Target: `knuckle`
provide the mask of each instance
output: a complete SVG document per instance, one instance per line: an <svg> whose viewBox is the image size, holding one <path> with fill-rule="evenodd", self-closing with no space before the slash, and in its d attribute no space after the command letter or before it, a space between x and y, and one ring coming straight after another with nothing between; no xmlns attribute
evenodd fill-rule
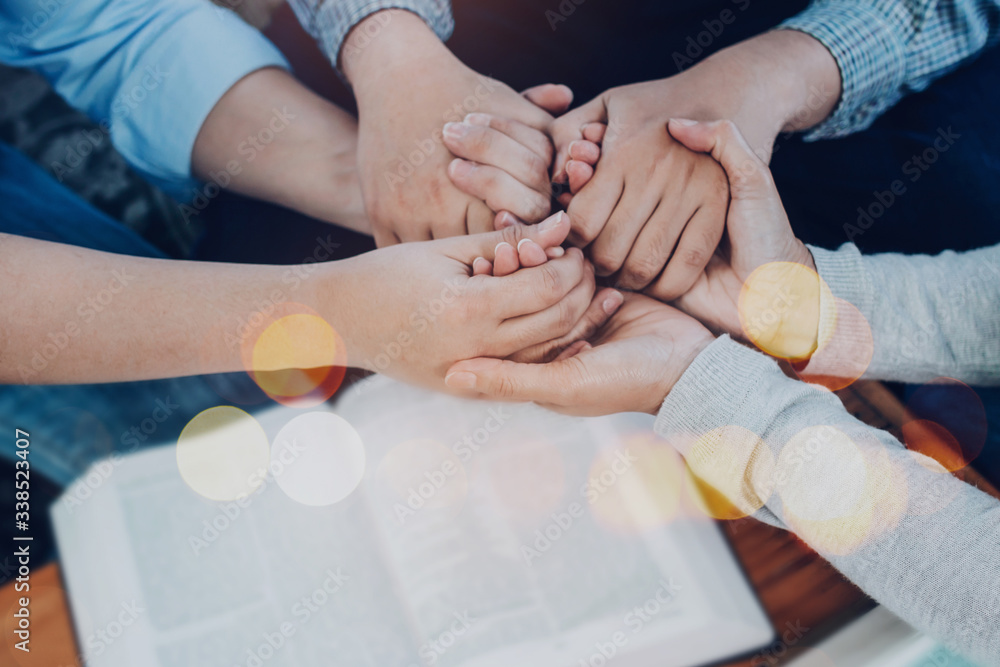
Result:
<svg viewBox="0 0 1000 667"><path fill-rule="evenodd" d="M621 259L615 256L609 251L605 249L600 249L591 253L591 260L596 270L603 275L608 275L617 271L622 265Z"/></svg>
<svg viewBox="0 0 1000 667"><path fill-rule="evenodd" d="M544 161L541 157L529 150L525 149L522 156L524 170L533 184L542 186L548 184L548 163Z"/></svg>
<svg viewBox="0 0 1000 667"><path fill-rule="evenodd" d="M679 258L684 266L694 269L701 270L707 263L709 254L704 247L697 246L693 246L681 250Z"/></svg>
<svg viewBox="0 0 1000 667"><path fill-rule="evenodd" d="M517 395L517 388L515 382L510 378L506 376L498 376L493 384L496 397L503 399L510 399Z"/></svg>
<svg viewBox="0 0 1000 667"><path fill-rule="evenodd" d="M641 289L650 284L660 272L663 267L662 261L653 255L645 254L637 257L631 257L627 259L623 270L621 281L624 286L630 289Z"/></svg>
<svg viewBox="0 0 1000 667"><path fill-rule="evenodd" d="M563 280L561 273L554 266L554 262L549 262L542 266L541 279L541 286L543 291L543 295L550 295L558 292L562 286Z"/></svg>

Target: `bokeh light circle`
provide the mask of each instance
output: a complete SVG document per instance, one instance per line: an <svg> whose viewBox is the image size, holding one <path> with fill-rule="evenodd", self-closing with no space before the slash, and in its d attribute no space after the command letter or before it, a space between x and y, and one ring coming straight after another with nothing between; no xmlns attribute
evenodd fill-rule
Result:
<svg viewBox="0 0 1000 667"><path fill-rule="evenodd" d="M194 491L211 500L229 501L251 494L265 479L269 455L269 445L267 435L256 419L239 408L228 406L219 406L202 411L185 426L178 439L176 458L181 477Z"/></svg>
<svg viewBox="0 0 1000 667"><path fill-rule="evenodd" d="M283 303L275 306L267 316L256 312L257 317L246 324L243 333L241 351L245 369L263 391L275 401L295 407L310 407L328 400L339 388L346 373L347 355L345 344L334 328L316 312L307 306L295 303Z"/></svg>
<svg viewBox="0 0 1000 667"><path fill-rule="evenodd" d="M652 434L641 433L624 437L616 446L599 451L592 462L585 485L584 497L592 515L599 524L614 533L635 534L662 527L675 519L679 513L686 470L685 464L673 446Z"/></svg>
<svg viewBox="0 0 1000 667"><path fill-rule="evenodd" d="M775 460L769 447L753 432L738 426L727 426L714 429L696 439L684 458L689 469L687 479L696 507L712 518L723 520L738 519L756 513L767 501L773 492Z"/></svg>
<svg viewBox="0 0 1000 667"><path fill-rule="evenodd" d="M823 386L832 391L843 389L862 377L871 363L874 353L874 340L869 323L862 313L851 303L839 298L834 298L835 312L831 314L834 321L829 339L824 342L809 359L807 366L795 372L801 380Z"/></svg>
<svg viewBox="0 0 1000 667"><path fill-rule="evenodd" d="M824 303L833 303L833 296L826 284L814 270L795 262L772 262L758 267L744 282L739 296L738 311L742 330L747 338L759 348L772 356L795 361L807 359L830 338L835 320L832 316L821 318L821 297Z"/></svg>
<svg viewBox="0 0 1000 667"><path fill-rule="evenodd" d="M270 472L284 493L301 504L312 506L326 506L334 504L349 496L357 487L363 478L366 464L366 455L361 437L348 421L333 413L317 411L299 415L286 424L275 437L270 456Z"/></svg>
<svg viewBox="0 0 1000 667"><path fill-rule="evenodd" d="M987 435L987 419L984 405L975 390L958 380L942 377L921 386L914 391L907 401L906 420L902 427L903 440L909 450L921 453L934 459L950 472L960 470L973 462L983 450Z"/></svg>

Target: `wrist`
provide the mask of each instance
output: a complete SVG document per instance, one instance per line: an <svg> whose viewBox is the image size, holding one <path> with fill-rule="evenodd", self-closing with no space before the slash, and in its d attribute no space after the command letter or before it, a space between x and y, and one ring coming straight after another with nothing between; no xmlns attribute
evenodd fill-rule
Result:
<svg viewBox="0 0 1000 667"><path fill-rule="evenodd" d="M454 58L438 37L420 17L410 11L399 9L387 9L370 15L356 25L348 35L340 54L340 67L358 95L377 86L374 82L383 76L397 74L405 68L425 66L431 61L440 67L440 58Z"/></svg>
<svg viewBox="0 0 1000 667"><path fill-rule="evenodd" d="M715 82L722 82L729 98L724 105L727 117L735 122L760 157L769 158L774 141L779 133L803 130L820 123L831 113L839 100L841 89L839 68L834 58L822 43L805 33L792 30L773 30L727 48L712 56L689 71L693 73L702 67Z"/></svg>

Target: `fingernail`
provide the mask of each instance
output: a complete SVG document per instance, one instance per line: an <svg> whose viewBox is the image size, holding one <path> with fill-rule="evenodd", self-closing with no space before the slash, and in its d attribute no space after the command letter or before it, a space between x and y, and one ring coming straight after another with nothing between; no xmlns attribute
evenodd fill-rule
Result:
<svg viewBox="0 0 1000 667"><path fill-rule="evenodd" d="M456 372L447 375L445 379L445 384L451 388L460 389L475 389L477 378L474 374L467 372Z"/></svg>
<svg viewBox="0 0 1000 667"><path fill-rule="evenodd" d="M557 258L562 257L565 253L565 249L561 246L557 246L547 249L546 253L549 258Z"/></svg>
<svg viewBox="0 0 1000 667"><path fill-rule="evenodd" d="M494 252L494 256L496 256L499 252L502 246L506 246L511 248L512 249L514 248L508 243L504 241L499 243L495 246Z"/></svg>
<svg viewBox="0 0 1000 667"><path fill-rule="evenodd" d="M466 175L473 167L472 163L460 158L454 158L449 165L449 173L454 177L460 177Z"/></svg>
<svg viewBox="0 0 1000 667"><path fill-rule="evenodd" d="M473 262L472 266L474 271L476 270L477 266L477 265L486 264L489 262L484 258L482 257L477 257Z"/></svg>
<svg viewBox="0 0 1000 667"><path fill-rule="evenodd" d="M464 122L468 124L483 126L489 126L491 120L489 115L482 113L469 113L464 117Z"/></svg>
<svg viewBox="0 0 1000 667"><path fill-rule="evenodd" d="M443 134L447 137L454 139L460 139L468 132L468 126L463 123L450 122L445 124L443 130Z"/></svg>
<svg viewBox="0 0 1000 667"><path fill-rule="evenodd" d="M698 121L684 118L674 118L670 120L674 122L683 126L693 126L698 124Z"/></svg>
<svg viewBox="0 0 1000 667"><path fill-rule="evenodd" d="M520 251L523 245L531 240L529 239L526 238L522 239L518 242L517 247L518 251Z"/></svg>
<svg viewBox="0 0 1000 667"><path fill-rule="evenodd" d="M560 224L565 213L560 211L539 224L539 231L544 232L552 229L556 227Z"/></svg>
<svg viewBox="0 0 1000 667"><path fill-rule="evenodd" d="M613 315L621 305L624 299L622 294L615 292L613 294L609 294L604 300L602 304L602 308L607 315Z"/></svg>

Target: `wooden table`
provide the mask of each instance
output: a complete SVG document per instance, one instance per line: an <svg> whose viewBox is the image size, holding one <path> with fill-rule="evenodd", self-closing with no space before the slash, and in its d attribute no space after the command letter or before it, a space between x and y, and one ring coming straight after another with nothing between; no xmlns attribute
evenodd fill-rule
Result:
<svg viewBox="0 0 1000 667"><path fill-rule="evenodd" d="M772 667L788 661L874 606L874 602L793 535L749 518L725 522L724 527L733 547L775 628L780 640L769 649L729 664L724 667ZM32 653L26 654L12 649L13 612L19 595L10 583L0 590L0 610L3 614L4 649L0 650L0 664L24 667L80 667L67 604L57 564L50 564L33 572L31 582ZM869 382L860 382L839 393L847 408L860 419L874 426L896 432L905 419L905 409L882 384ZM969 468L959 476L996 496L997 492Z"/></svg>

